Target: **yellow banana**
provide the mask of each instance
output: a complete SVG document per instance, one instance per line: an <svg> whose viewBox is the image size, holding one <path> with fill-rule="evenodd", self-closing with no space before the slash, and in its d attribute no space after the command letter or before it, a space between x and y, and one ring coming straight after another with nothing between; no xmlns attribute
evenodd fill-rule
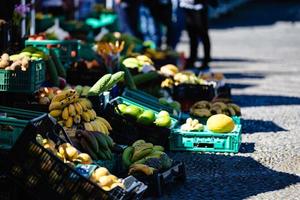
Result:
<svg viewBox="0 0 300 200"><path fill-rule="evenodd" d="M100 121L106 126L109 131L113 130L112 129L112 128L109 122L104 118L100 117L96 117L96 119Z"/></svg>
<svg viewBox="0 0 300 200"><path fill-rule="evenodd" d="M49 111L56 110L60 110L64 107L62 103L60 102L52 102L49 106Z"/></svg>
<svg viewBox="0 0 300 200"><path fill-rule="evenodd" d="M63 110L62 115L62 119L67 120L68 120L69 116L68 106L67 108L66 106Z"/></svg>
<svg viewBox="0 0 300 200"><path fill-rule="evenodd" d="M90 122L90 116L88 112L83 112L81 116L84 121L89 122Z"/></svg>
<svg viewBox="0 0 300 200"><path fill-rule="evenodd" d="M50 113L50 115L55 118L61 117L59 116L63 113L62 112L61 110L52 110Z"/></svg>
<svg viewBox="0 0 300 200"><path fill-rule="evenodd" d="M74 103L75 109L77 114L81 115L83 111L81 104L79 102L75 102L77 103Z"/></svg>
<svg viewBox="0 0 300 200"><path fill-rule="evenodd" d="M65 125L67 128L71 128L73 125L73 118L70 116L65 123Z"/></svg>
<svg viewBox="0 0 300 200"><path fill-rule="evenodd" d="M64 100L62 99L66 99L66 98L71 96L75 94L76 93L75 90L73 90L69 89L71 90L66 90L61 92L61 93L58 94L53 97L52 102L58 102Z"/></svg>
<svg viewBox="0 0 300 200"><path fill-rule="evenodd" d="M86 113L89 115L91 121L95 119L94 113L89 109L89 111L88 109Z"/></svg>
<svg viewBox="0 0 300 200"><path fill-rule="evenodd" d="M85 130L90 131L94 131L93 127L92 126L89 122L85 122L87 123L84 123L84 126Z"/></svg>
<svg viewBox="0 0 300 200"><path fill-rule="evenodd" d="M101 129L96 121L91 121L90 123L93 128L94 131L98 131L101 132Z"/></svg>
<svg viewBox="0 0 300 200"><path fill-rule="evenodd" d="M146 175L148 176L153 174L155 169L146 165L142 164L133 164L130 166L129 173L130 174L132 174L136 172L142 172Z"/></svg>
<svg viewBox="0 0 300 200"><path fill-rule="evenodd" d="M106 126L103 122L96 118L96 120L95 120L97 124L101 127L101 131L99 132L105 133L103 134L109 135L109 131Z"/></svg>
<svg viewBox="0 0 300 200"><path fill-rule="evenodd" d="M68 108L69 114L69 115L73 117L74 116L76 115L75 106L72 104L70 104Z"/></svg>
<svg viewBox="0 0 300 200"><path fill-rule="evenodd" d="M78 114L74 116L74 120L73 118L75 124L79 124L81 121L81 119L80 114L79 116Z"/></svg>
<svg viewBox="0 0 300 200"><path fill-rule="evenodd" d="M84 101L82 100L84 99L79 99L78 103L81 105L83 112L88 110L88 109Z"/></svg>

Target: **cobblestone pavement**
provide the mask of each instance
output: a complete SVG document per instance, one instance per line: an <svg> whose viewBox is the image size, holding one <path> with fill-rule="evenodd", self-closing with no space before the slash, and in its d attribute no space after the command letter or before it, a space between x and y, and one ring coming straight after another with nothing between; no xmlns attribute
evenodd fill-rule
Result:
<svg viewBox="0 0 300 200"><path fill-rule="evenodd" d="M214 61L211 65L214 71L223 72L231 85L234 101L242 106L243 124L242 146L239 153L235 155L187 153L173 153L174 159L182 160L186 163L187 173L187 181L183 184L175 185L172 191L165 195L160 199L258 199L291 200L300 199L300 75L300 1L286 1L262 0L249 3L230 15L214 23L211 33ZM189 49L185 35L182 42L178 48L180 51Z"/></svg>

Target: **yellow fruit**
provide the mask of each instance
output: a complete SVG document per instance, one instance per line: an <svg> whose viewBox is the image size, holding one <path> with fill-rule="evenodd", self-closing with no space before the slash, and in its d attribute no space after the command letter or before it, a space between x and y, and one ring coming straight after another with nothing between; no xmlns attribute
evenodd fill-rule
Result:
<svg viewBox="0 0 300 200"><path fill-rule="evenodd" d="M84 121L89 122L90 122L90 116L88 112L83 112L81 116Z"/></svg>
<svg viewBox="0 0 300 200"><path fill-rule="evenodd" d="M68 106L67 108L66 106L63 110L62 115L62 119L67 120L68 120L69 116Z"/></svg>
<svg viewBox="0 0 300 200"><path fill-rule="evenodd" d="M90 156L86 153L81 153L76 157L77 158L73 160L76 161L78 161L82 164L91 164L92 162L92 160Z"/></svg>
<svg viewBox="0 0 300 200"><path fill-rule="evenodd" d="M109 131L113 130L112 129L112 128L109 122L104 118L100 117L96 117L96 119L100 121L106 126Z"/></svg>
<svg viewBox="0 0 300 200"><path fill-rule="evenodd" d="M75 104L74 102L75 109L77 114L81 115L83 111L82 107L80 103L76 102Z"/></svg>
<svg viewBox="0 0 300 200"><path fill-rule="evenodd" d="M89 110L87 110L87 112L89 116L91 121L95 119L96 117L91 109Z"/></svg>
<svg viewBox="0 0 300 200"><path fill-rule="evenodd" d="M72 104L70 104L68 108L69 114L71 116L75 116L76 115L75 106Z"/></svg>
<svg viewBox="0 0 300 200"><path fill-rule="evenodd" d="M84 129L88 131L94 131L93 127L89 122L85 122L87 123L84 123Z"/></svg>
<svg viewBox="0 0 300 200"><path fill-rule="evenodd" d="M75 124L79 124L81 122L81 118L80 115L76 114L78 115L75 115L73 120Z"/></svg>
<svg viewBox="0 0 300 200"><path fill-rule="evenodd" d="M68 97L73 96L71 95L75 94L75 90L73 90L69 89L69 90L62 91L62 92L58 94L53 97L52 102L58 102L62 100L67 98Z"/></svg>
<svg viewBox="0 0 300 200"><path fill-rule="evenodd" d="M104 167L100 167L98 168L93 172L91 176L91 180L98 182L100 177L109 175L109 171Z"/></svg>
<svg viewBox="0 0 300 200"><path fill-rule="evenodd" d="M207 126L210 131L218 133L227 133L232 132L235 126L234 122L231 117L227 117L229 116L222 114L218 114L210 117L207 121Z"/></svg>
<svg viewBox="0 0 300 200"><path fill-rule="evenodd" d="M113 183L113 179L109 176L101 176L98 181L99 181L99 185L102 187L105 186L109 186Z"/></svg>
<svg viewBox="0 0 300 200"><path fill-rule="evenodd" d="M70 116L65 123L65 125L67 128L71 128L73 125L73 118Z"/></svg>
<svg viewBox="0 0 300 200"><path fill-rule="evenodd" d="M62 102L52 102L49 106L49 111L55 110L59 110L63 108L63 104L60 103Z"/></svg>
<svg viewBox="0 0 300 200"><path fill-rule="evenodd" d="M61 110L52 110L50 113L50 115L55 118L61 117L59 116L63 113L62 112Z"/></svg>

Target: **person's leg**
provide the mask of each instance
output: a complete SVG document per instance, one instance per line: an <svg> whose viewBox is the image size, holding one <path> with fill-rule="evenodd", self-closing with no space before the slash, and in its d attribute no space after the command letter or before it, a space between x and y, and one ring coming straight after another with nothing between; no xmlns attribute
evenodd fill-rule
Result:
<svg viewBox="0 0 300 200"><path fill-rule="evenodd" d="M192 10L185 9L186 27L187 32L188 32L190 47L190 56L188 60L187 59L186 67L189 68L194 67L194 64L197 58L198 52L198 35L197 30L195 27L195 23L198 23L194 20L196 19L195 16L196 12Z"/></svg>
<svg viewBox="0 0 300 200"><path fill-rule="evenodd" d="M205 9L201 11L197 17L198 18L197 20L198 24L197 28L200 35L199 35L202 41L203 45L204 55L202 63L202 67L206 67L209 63L211 60L210 49L211 51L211 45L208 30L208 14L207 9Z"/></svg>

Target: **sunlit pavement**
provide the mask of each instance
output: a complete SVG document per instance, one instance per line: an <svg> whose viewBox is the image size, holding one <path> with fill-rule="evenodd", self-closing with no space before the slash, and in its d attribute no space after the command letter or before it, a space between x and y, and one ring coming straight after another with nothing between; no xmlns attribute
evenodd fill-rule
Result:
<svg viewBox="0 0 300 200"><path fill-rule="evenodd" d="M224 18L213 23L210 33L213 47L212 52L214 60L211 64L212 72L223 72L232 88L233 98L236 103L242 106L243 122L243 144L239 154L223 155L181 153L174 154L174 159L185 160L187 169L187 180L183 185L175 186L169 194L160 199L273 199L279 200L300 199L300 97L300 1L281 1L263 0L247 4ZM187 38L185 34L177 50L188 52Z"/></svg>

